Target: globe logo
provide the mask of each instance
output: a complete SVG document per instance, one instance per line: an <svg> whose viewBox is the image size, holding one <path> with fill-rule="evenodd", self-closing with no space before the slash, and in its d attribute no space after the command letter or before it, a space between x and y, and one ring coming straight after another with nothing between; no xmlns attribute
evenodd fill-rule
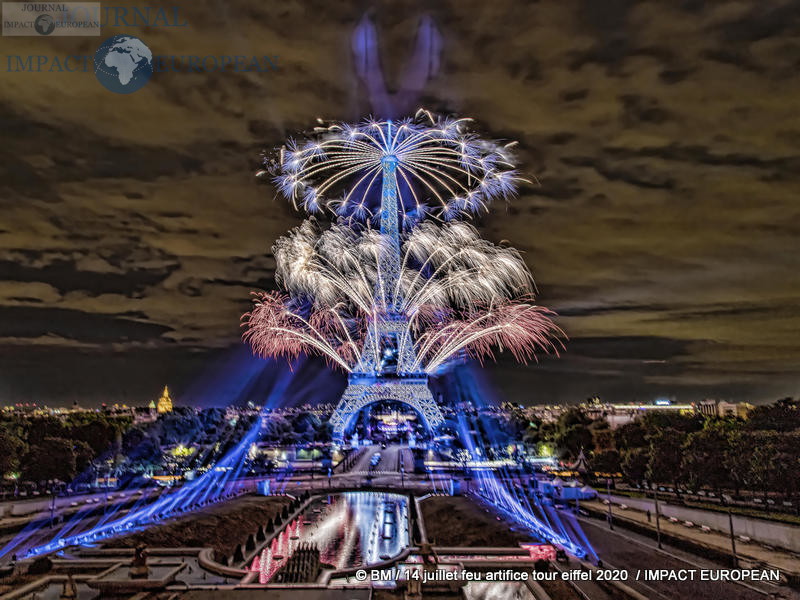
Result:
<svg viewBox="0 0 800 600"><path fill-rule="evenodd" d="M99 82L110 91L121 94L127 94L135 92L142 88L149 80L153 72L153 65L152 52L142 41L135 37L127 35L116 35L105 40L96 51L94 59L95 74Z"/></svg>
<svg viewBox="0 0 800 600"><path fill-rule="evenodd" d="M49 35L54 31L55 27L55 20L51 15L47 14L42 14L37 17L34 22L34 27L35 31L41 35Z"/></svg>

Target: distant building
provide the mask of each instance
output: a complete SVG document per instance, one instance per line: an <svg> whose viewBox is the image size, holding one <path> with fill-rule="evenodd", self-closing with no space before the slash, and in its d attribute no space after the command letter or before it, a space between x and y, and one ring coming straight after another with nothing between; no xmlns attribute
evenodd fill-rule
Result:
<svg viewBox="0 0 800 600"><path fill-rule="evenodd" d="M733 403L723 401L719 401L716 405L716 416L721 418L730 417L734 417L744 419L748 418L748 413L754 408L753 405L745 402Z"/></svg>
<svg viewBox="0 0 800 600"><path fill-rule="evenodd" d="M135 407L133 410L134 424L139 424L150 423L156 420L157 416L155 403L152 400L147 407Z"/></svg>
<svg viewBox="0 0 800 600"><path fill-rule="evenodd" d="M717 401L712 399L706 399L699 402L697 406L697 411L705 416L710 417L718 416Z"/></svg>
<svg viewBox="0 0 800 600"><path fill-rule="evenodd" d="M697 411L708 417L718 417L722 418L731 417L746 419L750 411L754 408L753 405L745 402L733 403L721 400L710 399L706 399L697 404Z"/></svg>
<svg viewBox="0 0 800 600"><path fill-rule="evenodd" d="M166 385L157 403L157 413L162 414L172 412L173 406L172 399L170 398L169 391Z"/></svg>

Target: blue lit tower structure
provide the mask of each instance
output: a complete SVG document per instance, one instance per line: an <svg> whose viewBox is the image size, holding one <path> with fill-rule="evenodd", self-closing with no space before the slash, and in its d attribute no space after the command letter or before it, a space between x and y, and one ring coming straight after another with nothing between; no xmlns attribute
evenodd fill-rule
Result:
<svg viewBox="0 0 800 600"><path fill-rule="evenodd" d="M444 419L428 387L428 378L425 372L412 367L416 361L413 340L409 331L407 317L399 311L401 300L398 283L401 263L396 169L397 159L388 148L381 160L382 176L380 230L388 242L381 250L379 257L379 269L375 292L376 304L361 359L348 378L348 385L331 418L334 440L341 441L355 416L365 407L378 401L396 401L410 406L416 410L429 430L433 431L442 424ZM387 138L391 139L392 121L387 121Z"/></svg>
<svg viewBox="0 0 800 600"><path fill-rule="evenodd" d="M493 199L512 196L518 179L507 147L482 139L466 127L469 119L441 118L421 109L415 116L398 121L370 119L361 124L334 123L316 128L313 136L300 143L290 140L280 153L280 172L274 178L280 192L308 214L330 213L337 222L323 233L311 219L275 244L276 276L283 291L256 293L252 311L243 315L244 338L260 356L321 355L348 373L349 385L331 417L335 439L342 440L356 413L376 401L398 401L415 409L428 429L434 432L444 419L428 388L428 376L464 354L480 358L493 356L491 347L511 350L520 361L530 357L536 349L550 348L549 335L554 326L543 309L530 303L530 272L517 253L481 241L473 229L457 222L487 209ZM368 230L376 218L381 223L378 236Z"/></svg>

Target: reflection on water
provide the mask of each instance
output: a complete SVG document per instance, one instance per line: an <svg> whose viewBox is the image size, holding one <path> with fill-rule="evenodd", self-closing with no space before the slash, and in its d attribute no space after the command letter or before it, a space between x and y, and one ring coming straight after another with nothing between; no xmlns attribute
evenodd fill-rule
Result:
<svg viewBox="0 0 800 600"><path fill-rule="evenodd" d="M301 544L313 544L320 550L320 561L339 569L371 564L394 557L409 545L407 496L375 492L351 492L342 494L334 494L314 500L299 517L290 522L254 559L250 569L259 572L259 581L266 584Z"/></svg>

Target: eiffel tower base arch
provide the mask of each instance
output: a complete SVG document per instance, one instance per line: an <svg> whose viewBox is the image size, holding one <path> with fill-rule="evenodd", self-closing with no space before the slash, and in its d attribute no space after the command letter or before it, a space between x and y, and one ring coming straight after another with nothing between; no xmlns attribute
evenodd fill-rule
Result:
<svg viewBox="0 0 800 600"><path fill-rule="evenodd" d="M444 418L427 385L427 377L383 378L366 377L360 378L351 376L347 387L332 415L330 421L333 426L333 437L335 442L341 444L355 416L365 407L376 402L387 401L399 402L411 407L418 413L427 429L433 433L443 424Z"/></svg>

